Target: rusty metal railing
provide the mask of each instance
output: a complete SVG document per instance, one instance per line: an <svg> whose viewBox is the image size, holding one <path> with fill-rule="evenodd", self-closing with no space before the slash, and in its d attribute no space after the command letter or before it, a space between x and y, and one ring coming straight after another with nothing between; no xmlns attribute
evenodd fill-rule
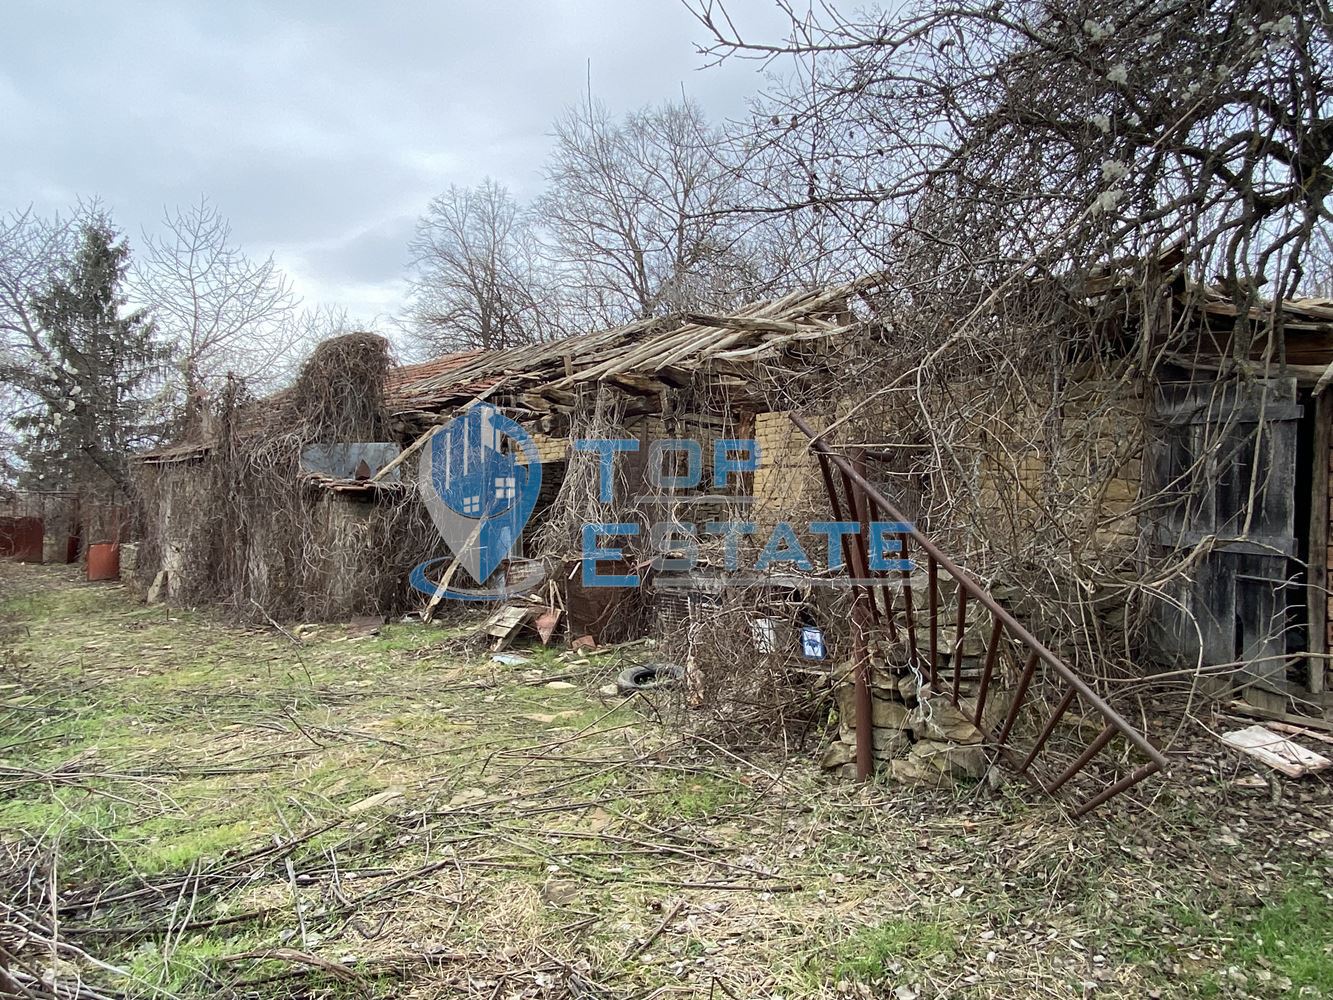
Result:
<svg viewBox="0 0 1333 1000"><path fill-rule="evenodd" d="M861 531L841 534L845 564L853 580L853 645L858 777L866 779L873 769L870 687L866 632L878 626L894 639L903 634L909 655L931 690L946 695L953 706L962 712L961 679L969 607L979 605L989 611L992 621L971 720L1016 771L1054 797L1119 735L1148 760L1073 806L1073 816L1081 816L1168 766L1162 753L1097 694L1063 660L1043 644L965 570L944 553L865 478L863 455L851 460L831 449L804 419L792 413L793 423L812 441L835 519L861 523ZM1076 701L1085 709L1100 715L1105 725L1074 760L1052 777L1042 778L1036 765L1057 727ZM999 729L991 731L984 714L1004 636L1027 653ZM1039 665L1061 696L1025 753L1012 745L1016 723L1028 701ZM883 572L872 571L868 544L873 507L896 524L902 569ZM956 581L957 593L951 675L942 686L939 667L941 617L939 575L941 569ZM926 651L921 650L910 565L912 541L927 556ZM898 572L899 607L895 607L892 579L887 572Z"/></svg>

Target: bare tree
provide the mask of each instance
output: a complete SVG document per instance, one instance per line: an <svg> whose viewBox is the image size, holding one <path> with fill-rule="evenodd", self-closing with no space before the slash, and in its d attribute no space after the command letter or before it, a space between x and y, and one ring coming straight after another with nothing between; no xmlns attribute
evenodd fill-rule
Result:
<svg viewBox="0 0 1333 1000"><path fill-rule="evenodd" d="M96 206L81 207L71 218L42 219L30 209L14 213L0 221L0 347L7 364L51 370L58 361L44 341L39 320L32 304L73 256L78 218L96 214Z"/></svg>
<svg viewBox="0 0 1333 1000"><path fill-rule="evenodd" d="M412 256L411 315L421 338L436 352L466 349L500 349L545 338L549 319L544 310L545 293L534 235L525 216L506 188L489 179L472 189L453 186L432 200L418 225L410 250Z"/></svg>
<svg viewBox="0 0 1333 1000"><path fill-rule="evenodd" d="M729 203L737 175L718 156L722 138L692 101L637 111L616 122L602 104L592 101L569 109L555 122L556 147L546 171L549 187L536 206L555 262L564 269L593 320L608 323L693 307L721 305L754 288L756 277L734 231L716 211Z"/></svg>
<svg viewBox="0 0 1333 1000"><path fill-rule="evenodd" d="M177 345L181 388L192 405L210 383L230 373L246 379L255 387L271 386L291 373L304 345L297 313L298 300L289 281L270 256L260 260L252 259L233 243L231 227L219 210L204 198L196 204L167 215L162 236L145 234L145 253L135 261L136 294L150 309L162 336Z"/></svg>
<svg viewBox="0 0 1333 1000"><path fill-rule="evenodd" d="M1280 296L1297 288L1316 219L1328 218L1333 130L1327 68L1333 60L1333 22L1326 0L1304 5L1260 0L1148 0L1127 4L1104 0L973 0L959 4L927 0L846 17L827 4L814 16L791 15L791 35L775 42L744 39L717 0L694 0L689 5L714 39L705 49L715 57L794 58L791 81L768 95L756 120L753 147L765 150L762 175L774 212L806 207L834 216L861 249L926 282L984 288L1033 268L1081 273L1131 256L1147 260L1180 243L1198 275L1217 279L1239 299L1252 301L1256 287Z"/></svg>
<svg viewBox="0 0 1333 1000"><path fill-rule="evenodd" d="M1263 300L1310 288L1311 239L1330 218L1333 140L1333 22L1327 0L1298 4L1276 0L915 0L843 14L833 0L790 15L787 37L757 40L742 33L719 0L687 0L713 40L704 49L713 59L749 58L791 71L759 101L745 140L746 200L732 206L749 217L821 219L832 250L889 272L869 295L883 339L805 406L839 416L825 432L906 444L878 470L910 516L967 558L970 571L1024 594L1036 622L1089 663L1113 659L1135 673L1155 615L1177 598L1212 554L1159 544L1140 524L1159 521L1180 495L1211 497L1219 490L1218 436L1194 453L1202 457L1166 483L1150 456L1162 433L1150 387L1157 372L1235 384L1283 366L1282 310L1263 309ZM1235 324L1222 333L1230 350L1213 371L1190 365L1194 310L1172 308L1166 293L1199 292L1183 277L1221 284L1233 300ZM1262 489L1254 473L1238 534L1248 534ZM1112 482L1127 495L1108 502Z"/></svg>
<svg viewBox="0 0 1333 1000"><path fill-rule="evenodd" d="M1310 261L1307 271L1307 288L1311 295L1323 298L1333 299L1333 224L1325 223L1316 228L1311 240Z"/></svg>

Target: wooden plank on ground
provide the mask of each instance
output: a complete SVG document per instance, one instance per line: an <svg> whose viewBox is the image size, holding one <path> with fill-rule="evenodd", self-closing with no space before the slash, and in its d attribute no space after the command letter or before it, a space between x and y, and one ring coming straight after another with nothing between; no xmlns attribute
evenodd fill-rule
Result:
<svg viewBox="0 0 1333 1000"><path fill-rule="evenodd" d="M1260 761L1292 778L1299 778L1306 774L1324 770L1333 765L1333 760L1313 752L1274 732L1261 725L1255 725L1224 734L1220 738L1223 742L1242 753Z"/></svg>
<svg viewBox="0 0 1333 1000"><path fill-rule="evenodd" d="M1322 719L1283 711L1273 711L1242 700L1234 700L1229 703L1229 708L1241 715L1268 720L1274 720L1333 732L1333 719L1327 718Z"/></svg>
<svg viewBox="0 0 1333 1000"><path fill-rule="evenodd" d="M1281 722L1268 722L1267 728L1283 733L1309 739L1328 744L1333 745L1333 735L1319 732L1306 728Z"/></svg>
<svg viewBox="0 0 1333 1000"><path fill-rule="evenodd" d="M539 614L540 607L507 605L500 609L489 619L484 628L485 634L496 639L492 647L494 651L502 651L525 625Z"/></svg>

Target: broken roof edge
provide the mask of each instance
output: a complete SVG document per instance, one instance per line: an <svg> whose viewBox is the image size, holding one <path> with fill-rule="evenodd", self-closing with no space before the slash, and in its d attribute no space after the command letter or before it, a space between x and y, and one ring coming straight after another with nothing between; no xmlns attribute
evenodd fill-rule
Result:
<svg viewBox="0 0 1333 1000"><path fill-rule="evenodd" d="M582 382L607 382L631 376L654 376L665 371L702 367L712 361L747 363L770 357L781 348L804 341L828 339L856 329L864 321L848 315L852 297L884 283L888 273L881 270L844 283L791 292L781 297L754 301L727 315L689 311L641 319L615 327L544 342L481 353L475 359L416 387L423 399L428 395L437 407L489 390L503 380L521 380L536 384L522 388L563 392Z"/></svg>
<svg viewBox="0 0 1333 1000"><path fill-rule="evenodd" d="M137 464L154 465L177 464L204 457L212 451L216 443L213 439L206 441L189 441L179 442L131 455L130 461Z"/></svg>
<svg viewBox="0 0 1333 1000"><path fill-rule="evenodd" d="M775 298L757 300L726 314L687 311L640 319L618 326L512 348L455 352L388 369L384 386L386 415L440 411L488 394L505 382L515 391L565 392L578 384L596 381L624 388L627 381L670 371L703 367L713 362L751 364L808 341L826 340L853 331L865 321L848 315L851 298L885 283L889 272L876 271L847 282L793 291ZM135 462L147 465L176 464L202 458L212 451L216 439L177 442L133 456ZM287 388L244 404L248 412L259 415L285 402L291 389ZM241 435L259 432L261 420L238 422Z"/></svg>
<svg viewBox="0 0 1333 1000"><path fill-rule="evenodd" d="M1082 279L1080 292L1091 300L1136 290L1135 278L1143 274L1142 268L1146 265L1148 273L1156 275L1161 283L1157 287L1179 304L1205 315L1232 318L1240 317L1242 310L1236 306L1234 298L1218 285L1190 277L1185 266L1183 249L1179 244L1164 249L1154 258L1127 258L1114 268L1100 268ZM1244 311L1250 320L1263 323L1279 312L1287 319L1303 322L1333 331L1333 298L1311 296L1293 296L1277 299L1256 295Z"/></svg>

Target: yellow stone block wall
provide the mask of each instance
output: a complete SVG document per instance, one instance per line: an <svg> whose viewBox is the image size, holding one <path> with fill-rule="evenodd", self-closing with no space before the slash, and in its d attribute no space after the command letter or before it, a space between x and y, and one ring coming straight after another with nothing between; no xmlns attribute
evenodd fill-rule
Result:
<svg viewBox="0 0 1333 1000"><path fill-rule="evenodd" d="M1143 400L1141 390L1135 385L1088 382L1073 386L1054 413L1046 400L1035 397L1024 411L1005 414L976 430L973 463L975 486L970 511L962 512L977 545L1019 550L1027 540L1039 538L1050 544L1064 545L1073 559L1115 562L1133 555L1140 533L1137 508L1142 487L1143 442Z"/></svg>
<svg viewBox="0 0 1333 1000"><path fill-rule="evenodd" d="M818 460L809 448L809 439L792 423L786 411L756 414L754 436L760 451L759 466L753 477L754 520L762 529L771 527L780 520L796 523L832 519ZM817 428L821 423L812 421Z"/></svg>
<svg viewBox="0 0 1333 1000"><path fill-rule="evenodd" d="M1048 545L1065 545L1074 559L1113 563L1132 556L1140 535L1137 506L1142 483L1142 392L1135 386L1089 382L1067 391L1054 418L1046 400L1034 395L1025 410L974 422L969 440L959 442L956 451L971 479L952 510L942 511L935 496L937 525L931 531L962 557L993 551L1020 551L1036 537ZM732 485L731 493L752 493L754 505L707 515L750 519L760 530L745 548L761 544L779 520L797 525L832 518L818 461L786 411L755 414L752 433L760 448L759 465L750 482ZM703 492L712 492L713 441L724 434L706 427L651 415L632 422L625 431L641 441L640 451L617 459L626 501L650 490L646 475L649 444L655 440L688 438L704 446ZM543 462L566 461L571 447L569 438L532 435ZM923 450L910 453L927 485L935 474L933 453ZM898 440L906 435L887 411L880 429L885 440ZM823 552L824 541L797 529L812 558ZM674 516L701 519L705 514L683 503ZM747 432L736 430L725 436L744 437Z"/></svg>
<svg viewBox="0 0 1333 1000"><path fill-rule="evenodd" d="M536 447L540 461L544 464L549 463L567 461L571 446L569 437L555 437L546 435L539 432L529 432L529 437ZM520 451L515 460L520 464L526 464L526 453Z"/></svg>

